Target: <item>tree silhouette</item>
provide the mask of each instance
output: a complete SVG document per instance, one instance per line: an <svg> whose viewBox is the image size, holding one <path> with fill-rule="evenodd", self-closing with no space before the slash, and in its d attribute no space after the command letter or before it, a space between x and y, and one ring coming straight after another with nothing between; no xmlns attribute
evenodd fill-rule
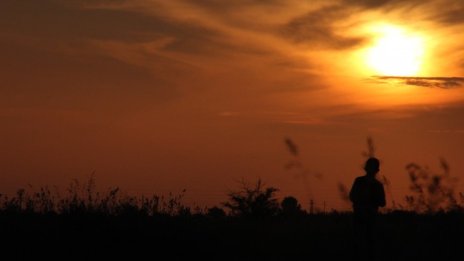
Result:
<svg viewBox="0 0 464 261"><path fill-rule="evenodd" d="M278 210L278 202L274 194L279 190L273 187L265 187L260 178L256 183L252 186L243 181L240 182L241 187L239 191L230 192L228 195L229 200L222 204L231 211L231 215L243 217L267 217L275 215Z"/></svg>

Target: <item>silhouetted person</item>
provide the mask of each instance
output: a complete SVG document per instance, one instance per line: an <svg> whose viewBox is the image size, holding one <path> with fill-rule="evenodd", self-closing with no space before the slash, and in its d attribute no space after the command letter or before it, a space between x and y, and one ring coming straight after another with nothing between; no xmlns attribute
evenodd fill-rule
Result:
<svg viewBox="0 0 464 261"><path fill-rule="evenodd" d="M384 207L386 203L384 189L382 183L376 179L376 175L379 171L379 159L372 157L366 161L364 168L366 175L357 177L354 182L349 195L353 204L354 218L354 227L356 250L355 248L356 254L361 260L374 260L374 226L379 207Z"/></svg>

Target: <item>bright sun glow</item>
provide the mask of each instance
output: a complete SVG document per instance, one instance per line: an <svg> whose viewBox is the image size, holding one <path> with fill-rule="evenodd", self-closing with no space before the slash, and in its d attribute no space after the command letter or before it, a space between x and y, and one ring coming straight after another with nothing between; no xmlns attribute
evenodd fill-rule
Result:
<svg viewBox="0 0 464 261"><path fill-rule="evenodd" d="M376 31L380 33L379 37L375 42L373 47L368 50L367 57L367 63L378 75L399 76L417 76L420 72L424 54L424 40L419 36L408 33L402 28L391 26L384 26L376 28Z"/></svg>

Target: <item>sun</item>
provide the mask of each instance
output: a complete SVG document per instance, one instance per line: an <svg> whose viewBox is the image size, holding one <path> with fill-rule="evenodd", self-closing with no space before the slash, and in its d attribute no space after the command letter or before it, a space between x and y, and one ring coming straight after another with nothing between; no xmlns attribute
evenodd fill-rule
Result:
<svg viewBox="0 0 464 261"><path fill-rule="evenodd" d="M376 74L386 76L417 76L421 71L425 51L423 38L416 34L407 31L403 28L394 26L381 26L374 28L379 35L372 47L367 50L366 62L369 67L374 70Z"/></svg>

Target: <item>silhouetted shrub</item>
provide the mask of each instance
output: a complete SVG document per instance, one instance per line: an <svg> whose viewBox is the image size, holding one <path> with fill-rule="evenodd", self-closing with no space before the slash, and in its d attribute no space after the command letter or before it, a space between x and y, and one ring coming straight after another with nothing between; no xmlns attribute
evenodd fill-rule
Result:
<svg viewBox="0 0 464 261"><path fill-rule="evenodd" d="M282 200L280 205L281 207L281 214L284 216L296 216L304 214L304 212L301 208L301 206L296 198L291 196L287 196Z"/></svg>
<svg viewBox="0 0 464 261"><path fill-rule="evenodd" d="M235 192L230 192L228 195L229 201L222 204L231 211L231 215L243 217L267 217L275 215L278 210L278 202L274 194L279 190L273 187L265 187L260 179L259 179L254 186L251 186L242 181L240 190Z"/></svg>
<svg viewBox="0 0 464 261"><path fill-rule="evenodd" d="M215 206L208 209L207 214L210 217L219 219L220 218L224 218L226 215L225 211L221 208Z"/></svg>
<svg viewBox="0 0 464 261"><path fill-rule="evenodd" d="M453 211L461 208L458 204L455 195L455 186L458 180L450 175L450 169L448 164L444 159L440 159L441 173L434 172L427 167L423 167L415 163L411 163L406 166L410 181L410 189L413 194L406 196L406 201L410 210L421 213L426 212Z"/></svg>

